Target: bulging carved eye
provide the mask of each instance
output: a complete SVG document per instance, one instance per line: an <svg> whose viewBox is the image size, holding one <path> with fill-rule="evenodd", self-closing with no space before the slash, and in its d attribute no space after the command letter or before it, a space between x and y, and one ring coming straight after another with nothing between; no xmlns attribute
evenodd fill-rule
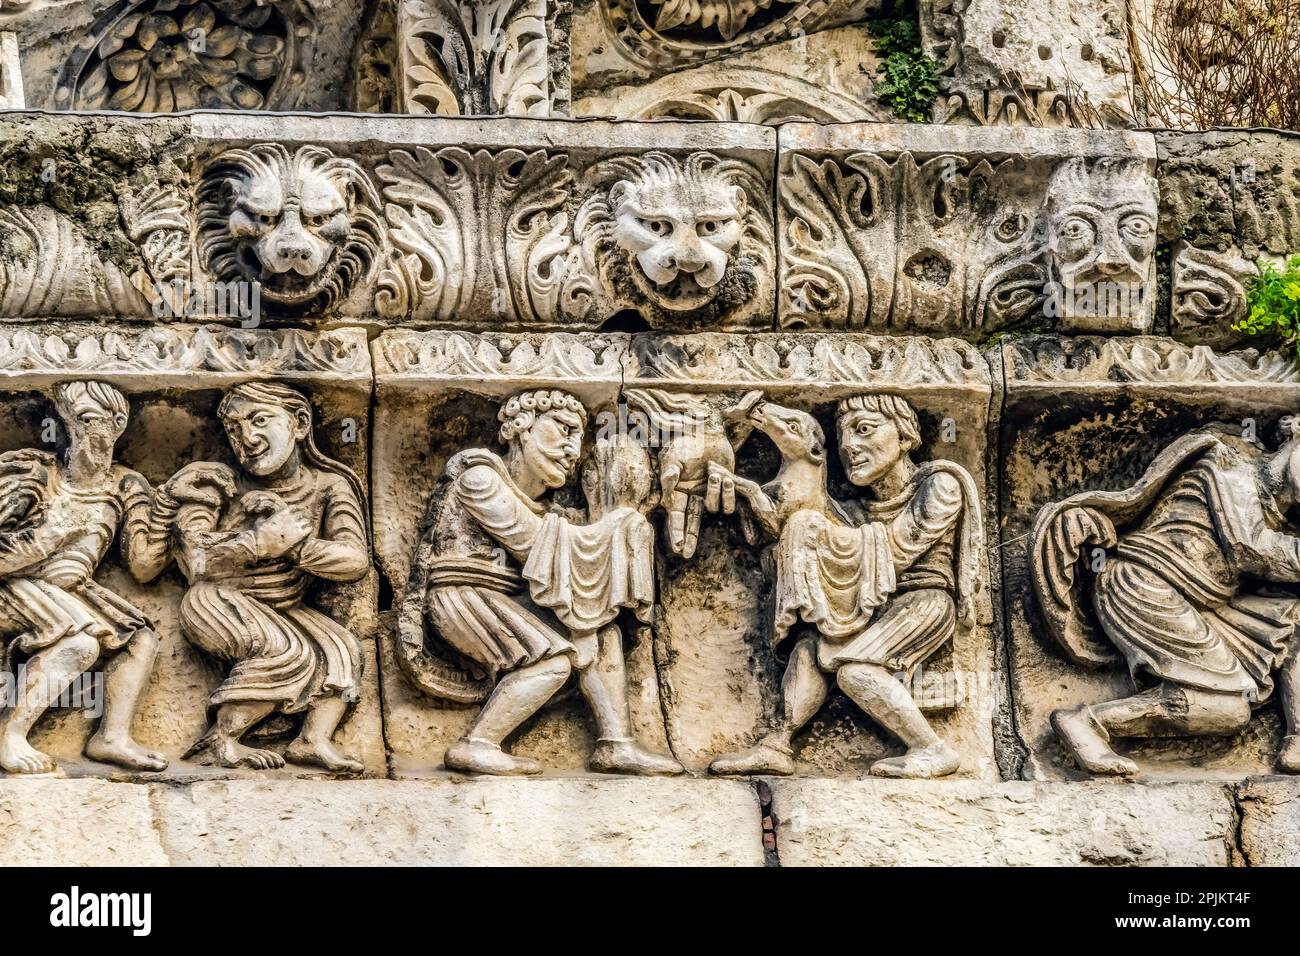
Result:
<svg viewBox="0 0 1300 956"><path fill-rule="evenodd" d="M667 220L656 219L641 218L637 220L642 227L655 236L660 237L668 235L671 231L671 225Z"/></svg>
<svg viewBox="0 0 1300 956"><path fill-rule="evenodd" d="M1094 234L1092 224L1087 220L1078 216L1070 216L1063 221L1059 228L1060 235L1064 238L1070 240L1087 240Z"/></svg>
<svg viewBox="0 0 1300 956"><path fill-rule="evenodd" d="M702 236L713 236L718 234L722 228L722 223L717 220L704 220L698 223L697 231Z"/></svg>
<svg viewBox="0 0 1300 956"><path fill-rule="evenodd" d="M277 216L267 214L258 214L255 218L260 225L267 226L271 226L275 224Z"/></svg>
<svg viewBox="0 0 1300 956"><path fill-rule="evenodd" d="M1028 218L1023 214L1017 213L1007 217L998 224L995 230L995 235L998 240L1005 242L1011 242L1023 235L1028 224Z"/></svg>
<svg viewBox="0 0 1300 956"><path fill-rule="evenodd" d="M1140 214L1134 214L1123 219L1120 224L1121 232L1128 238L1139 240L1149 237L1154 232L1154 226L1147 216Z"/></svg>

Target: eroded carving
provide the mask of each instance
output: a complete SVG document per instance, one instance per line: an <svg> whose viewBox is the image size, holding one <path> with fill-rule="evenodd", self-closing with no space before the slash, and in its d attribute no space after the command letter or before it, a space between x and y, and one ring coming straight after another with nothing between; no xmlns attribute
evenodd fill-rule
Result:
<svg viewBox="0 0 1300 956"><path fill-rule="evenodd" d="M751 423L774 440L782 460L777 476L763 487L711 463L704 507L732 511L738 497L746 501L756 524L775 542L775 645L795 638L782 683L782 711L774 728L750 749L714 759L710 770L719 774L794 773L792 735L815 715L827 698L829 674L852 701L908 748L904 755L875 761L870 772L891 777L945 777L960 769L961 755L937 736L897 673L907 674L977 619L976 596L986 577L979 498L972 477L959 465L942 459L916 465L910 455L920 442L919 421L910 404L895 395L863 394L842 400L836 412L840 454L849 482L873 493L861 521L827 491L827 444L817 420L805 412L761 401L748 412Z"/></svg>
<svg viewBox="0 0 1300 956"><path fill-rule="evenodd" d="M1137 484L1121 491L1085 492L1041 508L1034 522L1031 570L1034 590L1052 636L1074 662L1091 667L1126 662L1136 692L1131 697L1055 710L1051 717L1056 733L1080 768L1098 775L1135 774L1139 765L1111 748L1115 739L1234 734L1248 725L1252 710L1271 699L1277 678L1288 734L1278 758L1279 770L1300 773L1296 656L1290 653L1300 606L1298 598L1269 588L1267 582L1294 583L1300 579L1300 542L1288 517L1300 494L1300 418L1284 416L1278 450L1269 452L1242 437L1240 429L1208 429L1187 434L1163 449Z"/></svg>
<svg viewBox="0 0 1300 956"><path fill-rule="evenodd" d="M304 146L292 153L282 144L272 143L224 152L206 168L197 195L199 253L204 266L220 280L258 283L263 298L288 311L325 310L342 300L356 284L369 278L382 244L379 197L365 172L354 161L336 156L322 147Z"/></svg>
<svg viewBox="0 0 1300 956"><path fill-rule="evenodd" d="M62 108L166 112L194 109L290 109L303 91L305 76L301 71L315 26L311 8L304 2L263 3L259 0L229 0L209 3L190 0L152 0L146 3L116 4L103 13L91 29L90 42L82 43L61 71L55 99Z"/></svg>
<svg viewBox="0 0 1300 956"><path fill-rule="evenodd" d="M59 455L27 448L0 457L0 635L7 640L0 662L0 673L14 682L12 704L0 717L0 768L9 773L47 773L57 769L53 760L27 743L27 735L44 712L102 657L109 658L104 670L104 712L97 731L84 748L87 757L137 770L156 771L166 768L166 758L139 745L132 737L132 720L148 682L160 644L154 623L130 603L93 579L114 540L120 538L122 561L138 579L151 576L149 554L159 538L150 528L152 490L143 476L114 462L114 447L127 425L129 404L119 390L101 382L73 381L54 387L54 406L66 436L66 446Z"/></svg>
<svg viewBox="0 0 1300 956"><path fill-rule="evenodd" d="M333 735L358 697L362 664L358 640L346 627L304 601L309 581L354 582L370 572L370 549L366 497L360 479L346 466L322 454L314 444L312 407L301 393L280 384L258 382L236 386L227 393L217 409L239 467L202 461L185 466L157 491L151 518L153 577L173 558L189 583L180 605L180 630L195 647L231 668L209 700L215 714L210 728L185 754L228 767L277 768L287 760L343 773L361 771L362 765L335 745ZM282 756L275 751L247 746L240 739L263 720L276 714L303 714L300 731Z"/></svg>
<svg viewBox="0 0 1300 956"><path fill-rule="evenodd" d="M601 438L581 471L587 523L541 504L542 496L568 484L578 465L587 411L574 396L556 389L517 393L500 407L500 438L508 450L504 456L482 448L464 450L451 458L430 500L411 575L398 609L397 654L407 675L428 694L447 701L484 704L469 730L444 755L447 768L489 774L534 774L543 769L539 762L506 753L502 745L507 735L547 703L574 672L596 720L598 741L587 765L597 771L642 774L679 774L683 769L673 758L652 752L632 739L621 632L614 620L623 607L648 622L653 606L653 531L644 514L652 504L653 475L646 449L623 437ZM443 647L435 652L426 636L426 620L431 637Z"/></svg>

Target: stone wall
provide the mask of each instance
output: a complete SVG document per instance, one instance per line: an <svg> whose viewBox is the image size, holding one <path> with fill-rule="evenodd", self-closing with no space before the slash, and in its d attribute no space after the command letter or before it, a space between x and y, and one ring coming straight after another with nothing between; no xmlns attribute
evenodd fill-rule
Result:
<svg viewBox="0 0 1300 956"><path fill-rule="evenodd" d="M1299 859L1300 667L1293 649L1300 577L1300 365L1233 330L1260 264L1297 252L1292 134L1084 128L1071 82L1121 120L1131 57L1125 6L922 2L918 35L943 68L933 124L898 123L874 96L876 3L702 2L91 3L0 3L7 111L0 112L0 624L5 650L0 728L0 863L164 863L1276 865Z"/></svg>

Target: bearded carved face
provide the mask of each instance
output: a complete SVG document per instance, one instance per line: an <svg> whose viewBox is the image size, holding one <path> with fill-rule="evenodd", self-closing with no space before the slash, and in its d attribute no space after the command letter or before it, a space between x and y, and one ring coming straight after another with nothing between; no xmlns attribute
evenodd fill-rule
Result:
<svg viewBox="0 0 1300 956"><path fill-rule="evenodd" d="M369 276L380 244L379 199L373 187L358 165L318 147L305 146L292 155L278 143L224 153L205 174L199 193L199 226L204 264L223 281L259 282L263 299L291 310L326 309L345 296L354 283Z"/></svg>
<svg viewBox="0 0 1300 956"><path fill-rule="evenodd" d="M1149 306L1151 265L1156 242L1157 198L1155 182L1141 162L1097 161L1091 165L1080 159L1066 163L1052 178L1048 193L1049 234L1047 247L1053 273L1072 303L1092 303L1066 311L1104 318L1138 320Z"/></svg>
<svg viewBox="0 0 1300 956"><path fill-rule="evenodd" d="M615 294L627 299L647 302L655 309L680 313L715 306L730 308L748 301L753 295L771 225L749 200L749 194L762 188L755 173L739 162L722 160L707 153L695 153L683 161L667 154L652 152L632 160L618 160L610 166L618 174L606 192L589 198L583 218L599 235L607 236L613 247L602 264Z"/></svg>

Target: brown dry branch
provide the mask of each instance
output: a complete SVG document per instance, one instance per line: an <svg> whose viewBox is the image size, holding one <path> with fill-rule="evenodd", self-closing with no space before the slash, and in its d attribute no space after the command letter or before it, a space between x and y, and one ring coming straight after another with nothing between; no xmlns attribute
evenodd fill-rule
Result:
<svg viewBox="0 0 1300 956"><path fill-rule="evenodd" d="M1222 126L1300 129L1300 0L1153 0L1150 19L1135 18L1132 34L1135 41L1135 66L1131 87L1135 110L1152 125L1200 129Z"/></svg>

